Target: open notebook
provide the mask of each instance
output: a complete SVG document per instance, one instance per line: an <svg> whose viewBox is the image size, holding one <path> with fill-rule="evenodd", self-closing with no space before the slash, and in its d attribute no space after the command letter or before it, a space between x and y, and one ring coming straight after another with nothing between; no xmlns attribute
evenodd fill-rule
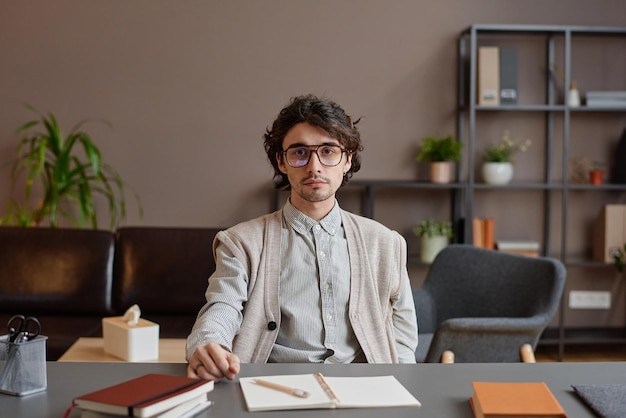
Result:
<svg viewBox="0 0 626 418"><path fill-rule="evenodd" d="M264 411L298 409L319 409L407 406L421 406L419 401L393 376L335 377L326 377L320 373L310 374L266 376L250 377L243 377L239 379L245 400L249 411ZM291 394L255 383L257 379L308 392L308 397L298 397Z"/></svg>

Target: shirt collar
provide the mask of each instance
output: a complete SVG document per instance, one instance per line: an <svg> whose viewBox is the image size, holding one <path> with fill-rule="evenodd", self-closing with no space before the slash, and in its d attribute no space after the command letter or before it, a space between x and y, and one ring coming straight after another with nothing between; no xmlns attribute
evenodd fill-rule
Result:
<svg viewBox="0 0 626 418"><path fill-rule="evenodd" d="M287 224L300 233L308 233L315 225L319 225L329 234L334 236L341 227L341 211L338 203L335 199L335 203L331 211L321 220L319 222L309 217L294 207L288 200L283 208L283 216Z"/></svg>

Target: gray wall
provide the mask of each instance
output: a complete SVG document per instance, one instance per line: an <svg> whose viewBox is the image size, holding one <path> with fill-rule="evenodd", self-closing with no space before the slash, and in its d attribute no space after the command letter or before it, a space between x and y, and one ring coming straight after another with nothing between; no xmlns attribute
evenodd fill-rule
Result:
<svg viewBox="0 0 626 418"><path fill-rule="evenodd" d="M615 26L626 25L622 0L555 0L548 2L536 0L342 1L210 1L116 0L100 1L58 0L0 1L0 162L12 158L17 140L14 130L33 115L20 102L27 102L41 110L54 112L66 130L83 118L106 118L114 128L95 123L87 126L108 160L141 196L145 207L144 225L183 226L227 226L271 210L271 171L262 150L262 134L279 109L294 95L310 92L334 98L355 116L363 116L362 131L366 149L362 169L356 178L415 179L416 171L414 155L419 138L432 133L453 133L455 128L456 70L456 42L458 33L473 23L565 24ZM0 207L3 211L9 194L8 172L0 171ZM434 211L447 210L447 203L423 202ZM394 228L410 228L411 218L400 218ZM132 207L126 224L140 223Z"/></svg>
<svg viewBox="0 0 626 418"><path fill-rule="evenodd" d="M473 23L626 26L623 0L434 0L257 1L71 0L0 1L0 163L12 159L18 139L14 131L33 116L21 103L26 102L45 112L52 111L67 130L83 118L102 118L112 123L113 130L98 122L86 126L106 158L141 196L145 209L144 226L227 226L272 210L271 171L262 149L262 133L291 96L309 92L334 98L356 117L363 117L362 130L365 147L362 171L354 178L414 180L419 174L414 158L419 140L426 135L455 133L457 35ZM406 236L410 253L416 254L417 240L409 231L423 217L447 217L450 206L448 191L414 192L382 190L377 192L376 218ZM624 325L623 280L611 277L599 279L594 271L581 275L570 271L569 289L612 290L616 307L606 311L567 311L567 325ZM542 215L538 205L522 201L520 222L507 222L507 231L524 240L517 230L530 216L541 229ZM527 179L541 159L540 140L516 168L516 176ZM9 195L9 171L0 171L0 214L4 211ZM596 136L616 139L615 118L589 135L588 147ZM517 115L530 136L542 137L542 124L526 115ZM342 207L359 211L359 192L349 189L342 193ZM425 267L410 266L414 287L424 278ZM497 215L498 201L481 210L483 215ZM126 225L141 224L132 206ZM503 127L494 122L489 135L497 136ZM582 155L609 149L581 149ZM575 241L584 246L585 236Z"/></svg>

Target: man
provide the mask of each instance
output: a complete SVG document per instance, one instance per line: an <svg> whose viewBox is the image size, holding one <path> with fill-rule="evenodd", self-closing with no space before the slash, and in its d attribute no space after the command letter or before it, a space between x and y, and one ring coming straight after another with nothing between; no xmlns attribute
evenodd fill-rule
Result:
<svg viewBox="0 0 626 418"><path fill-rule="evenodd" d="M187 342L188 376L215 380L232 379L239 372L240 362L317 362L334 363L367 362L374 363L415 362L414 352L417 345L417 324L406 264L406 242L399 234L372 220L343 211L336 200L335 193L360 167L361 138L355 123L335 102L309 95L294 98L280 113L270 129L266 130L264 146L279 182L278 186L290 189L290 197L282 210L237 225L217 235L214 244L216 270L210 278L206 294L207 302L200 311Z"/></svg>

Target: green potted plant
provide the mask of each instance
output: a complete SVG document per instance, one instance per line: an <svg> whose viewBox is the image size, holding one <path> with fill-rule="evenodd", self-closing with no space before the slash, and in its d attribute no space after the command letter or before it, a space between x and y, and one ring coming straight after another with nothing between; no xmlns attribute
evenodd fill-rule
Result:
<svg viewBox="0 0 626 418"><path fill-rule="evenodd" d="M454 177L454 173L455 163L459 161L461 156L462 143L450 135L445 137L429 136L423 139L420 143L420 148L416 156L416 161L426 161L430 162L430 181L436 183L450 183Z"/></svg>
<svg viewBox="0 0 626 418"><path fill-rule="evenodd" d="M420 258L423 263L431 263L439 252L448 245L449 241L453 236L453 232L452 223L448 221L423 220L413 228L413 233L421 239L421 249Z"/></svg>
<svg viewBox="0 0 626 418"><path fill-rule="evenodd" d="M621 273L623 272L625 267L626 261L626 245L625 243L622 249L618 247L611 250L610 254L614 261L614 265L617 271Z"/></svg>
<svg viewBox="0 0 626 418"><path fill-rule="evenodd" d="M89 134L81 129L87 121L83 120L74 127L67 136L63 135L56 119L52 112L44 116L28 105L26 106L39 115L38 119L27 122L18 129L18 134L27 134L18 143L16 156L11 165L12 195L21 183L24 196L19 200L11 196L6 214L2 219L3 224L27 226L37 226L48 223L50 227L58 227L61 218L69 220L73 226L83 228L89 225L94 229L98 228L95 196L101 196L108 207L111 230L124 219L126 214L125 183L117 172L102 160L100 151L91 138ZM139 212L142 217L142 209L139 197L135 192Z"/></svg>
<svg viewBox="0 0 626 418"><path fill-rule="evenodd" d="M482 173L484 181L489 184L506 184L510 182L513 176L513 156L517 151L524 152L530 147L531 143L529 139L523 142L517 140L512 140L508 130L505 130L500 143L493 145L493 144L486 147L483 154L483 160Z"/></svg>

